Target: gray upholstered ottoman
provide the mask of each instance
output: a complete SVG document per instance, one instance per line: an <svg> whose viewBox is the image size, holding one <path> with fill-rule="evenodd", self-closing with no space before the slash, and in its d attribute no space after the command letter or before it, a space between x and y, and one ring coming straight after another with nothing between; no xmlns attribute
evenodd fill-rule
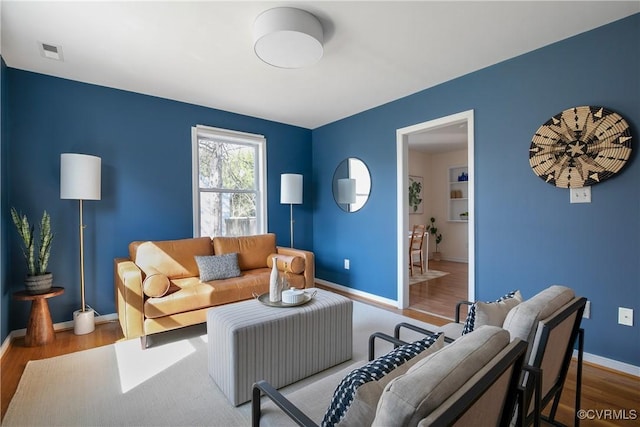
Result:
<svg viewBox="0 0 640 427"><path fill-rule="evenodd" d="M264 379L277 388L285 386L352 358L352 301L343 296L319 289L311 288L307 292L318 291L310 302L300 306L281 308L267 306L256 300L245 301L212 308L207 312L208 358L208 370L210 375L229 400L236 406L250 400L253 382Z"/></svg>

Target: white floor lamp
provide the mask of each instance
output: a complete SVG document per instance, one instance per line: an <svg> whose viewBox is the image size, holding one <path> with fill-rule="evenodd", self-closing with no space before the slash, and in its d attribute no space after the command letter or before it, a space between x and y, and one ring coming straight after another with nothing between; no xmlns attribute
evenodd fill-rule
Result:
<svg viewBox="0 0 640 427"><path fill-rule="evenodd" d="M290 204L290 247L293 247L294 239L294 231L293 208L292 209L293 204L302 204L303 200L303 175L297 174L281 174L281 204Z"/></svg>
<svg viewBox="0 0 640 427"><path fill-rule="evenodd" d="M87 309L85 300L84 265L84 244L83 231L85 227L83 223L83 200L101 200L101 158L95 156L69 153L62 153L61 158L61 182L60 199L79 199L79 230L80 252L81 309L73 312L74 326L74 334L81 335L92 332L95 328L95 314L93 309Z"/></svg>

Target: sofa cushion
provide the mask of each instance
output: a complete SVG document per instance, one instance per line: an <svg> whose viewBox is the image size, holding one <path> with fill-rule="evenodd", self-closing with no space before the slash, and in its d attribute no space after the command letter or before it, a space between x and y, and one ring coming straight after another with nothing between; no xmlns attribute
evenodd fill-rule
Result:
<svg viewBox="0 0 640 427"><path fill-rule="evenodd" d="M509 333L501 328L492 326L483 326L457 340L418 362L404 374L394 379L385 387L378 404L373 426L406 425L417 425L420 420L429 414L471 378L479 370L484 366L509 344Z"/></svg>
<svg viewBox="0 0 640 427"><path fill-rule="evenodd" d="M213 255L213 250L210 237L201 237L199 238L193 238L176 240L158 241L139 241L133 242L129 245L130 259L147 274L153 274L152 271L156 271L165 275L170 279L193 277L198 277L198 267L193 256L200 255Z"/></svg>
<svg viewBox="0 0 640 427"><path fill-rule="evenodd" d="M519 338L526 341L531 344L535 335L537 327L539 321L548 317L571 300L574 296L574 291L567 287L558 285L552 285L534 296L515 307L509 312L502 326L504 329L508 330L511 335L511 339ZM527 353L527 357L531 349L530 345Z"/></svg>
<svg viewBox="0 0 640 427"><path fill-rule="evenodd" d="M454 340L461 337L464 324L455 322L451 322L437 328L436 329L437 332L441 332L446 336L444 337L450 338Z"/></svg>
<svg viewBox="0 0 640 427"><path fill-rule="evenodd" d="M403 374L413 365L425 357L443 347L444 343L444 336L435 334L428 336L421 340L403 345L351 372L345 376L334 392L332 400L322 422L322 427L335 426L355 426L370 425L374 418L378 401L386 384L396 377Z"/></svg>
<svg viewBox="0 0 640 427"><path fill-rule="evenodd" d="M282 272L281 274L285 281L285 288L293 288L302 289L306 287L305 276L301 274L297 274L288 272Z"/></svg>
<svg viewBox="0 0 640 427"><path fill-rule="evenodd" d="M493 302L483 302L479 301L472 304L469 310L461 335L464 335L483 325L502 326L509 311L524 300L519 290L508 293Z"/></svg>
<svg viewBox="0 0 640 427"><path fill-rule="evenodd" d="M213 237L213 248L216 255L228 254L233 252L238 253L239 266L242 271L259 268L267 268L267 257L271 254L276 252L276 241L275 234L270 233L261 235L234 237Z"/></svg>
<svg viewBox="0 0 640 427"><path fill-rule="evenodd" d="M152 268L148 268L148 271L142 285L144 294L149 297L161 297L165 295L168 291L170 287L170 282L169 278L165 275Z"/></svg>
<svg viewBox="0 0 640 427"><path fill-rule="evenodd" d="M199 276L201 281L205 282L222 279L226 279L240 276L241 272L238 263L238 253L228 253L230 254L206 256L194 256L199 269Z"/></svg>
<svg viewBox="0 0 640 427"><path fill-rule="evenodd" d="M305 268L305 261L303 257L298 256L284 255L275 253L271 253L267 258L267 264L268 268L272 268L273 262L273 257L277 258L277 269L282 272L286 272L290 273L299 274L303 273Z"/></svg>
<svg viewBox="0 0 640 427"><path fill-rule="evenodd" d="M253 294L261 294L269 291L269 269L260 269L244 271L241 276L237 277L206 282L201 282L197 276L193 277L171 280L171 285L167 294L159 298L147 298L144 303L145 318L158 318L171 315L244 300L253 298Z"/></svg>

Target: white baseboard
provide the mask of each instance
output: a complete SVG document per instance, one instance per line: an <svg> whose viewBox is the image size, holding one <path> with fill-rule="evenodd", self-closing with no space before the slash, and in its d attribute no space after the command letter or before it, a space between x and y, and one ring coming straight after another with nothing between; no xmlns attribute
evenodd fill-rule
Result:
<svg viewBox="0 0 640 427"><path fill-rule="evenodd" d="M618 371L635 376L640 377L640 367L635 365L584 352L583 357L584 361L610 369ZM397 301L375 295L365 292L357 290L324 280L316 278L315 282L341 291L347 294L350 294L362 297L378 302L396 307L397 307ZM574 357L577 357L577 351L574 351Z"/></svg>
<svg viewBox="0 0 640 427"><path fill-rule="evenodd" d="M442 257L441 259L442 261L446 261L462 263L467 263L468 265L468 258L447 257L446 257ZM435 261L433 258L429 258L429 261Z"/></svg>
<svg viewBox="0 0 640 427"><path fill-rule="evenodd" d="M397 307L399 303L395 300L393 300L376 295L354 289L341 285L321 279L315 278L315 282L341 291L345 293L354 295L369 299L373 301Z"/></svg>
<svg viewBox="0 0 640 427"><path fill-rule="evenodd" d="M468 265L468 259L466 258L461 258L449 257L445 257L447 258L443 258L443 260L454 262L463 263L467 263Z"/></svg>
<svg viewBox="0 0 640 427"><path fill-rule="evenodd" d="M2 357L7 349L8 349L11 342L14 338L24 337L26 333L26 329L19 329L10 332L3 342L0 348L0 357ZM110 322L111 321L118 320L118 316L117 313L111 313L113 314L102 315L95 317L95 324ZM67 322L54 323L54 331L73 329L74 325L73 321L65 321Z"/></svg>
<svg viewBox="0 0 640 427"><path fill-rule="evenodd" d="M619 361L596 355L584 352L583 355L583 359L584 361L610 369L621 372L638 377L640 377L640 367L634 365ZM577 358L577 350L574 350L573 355L574 358Z"/></svg>
<svg viewBox="0 0 640 427"><path fill-rule="evenodd" d="M610 369L622 372L633 376L640 377L640 366L638 366L596 355L584 352L583 357L584 361ZM397 301L347 287L328 281L316 278L315 281L325 286L339 290L345 293L358 296L395 307L397 306ZM2 357L13 339L24 336L27 329L18 329L10 332L0 347L0 357ZM104 323L117 320L119 316L115 313L104 315L96 317L96 323ZM68 321L54 324L54 330L63 330L73 328L73 321ZM577 349L572 356L577 357Z"/></svg>
<svg viewBox="0 0 640 427"><path fill-rule="evenodd" d="M0 347L0 357L2 357L9 346L11 341L13 340L12 332L10 332L5 339Z"/></svg>

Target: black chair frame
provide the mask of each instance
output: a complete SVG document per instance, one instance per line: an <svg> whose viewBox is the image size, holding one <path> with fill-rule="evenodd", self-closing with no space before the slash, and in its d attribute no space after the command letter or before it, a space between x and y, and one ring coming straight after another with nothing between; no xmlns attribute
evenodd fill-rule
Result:
<svg viewBox="0 0 640 427"><path fill-rule="evenodd" d="M532 379L536 384L526 385L525 390L524 402L529 402L533 394L534 411L530 415L523 414L523 425L535 424L535 426L539 425L539 419L556 426L565 427L562 423L558 422L555 418L566 378L573 354L573 346L567 346L567 350L563 357L560 373L553 386L545 396L541 395L542 372L539 373L539 379L533 374ZM580 328L580 325L586 302L586 298L579 298L558 317L544 326L540 342L541 347L538 351L535 359L532 364L525 367L530 373L538 369L542 362L549 336L552 330L569 316L575 312L576 316L571 335L570 343L577 344L576 386L574 418L574 426L578 427L581 423L577 413L580 408L584 345L584 329ZM395 326L393 337L378 332L376 337L392 342L405 343L400 338L400 331L404 328L427 335L436 333L406 322L401 322ZM472 305L471 301L461 301L456 304L455 322L460 324L460 309L462 305ZM372 336L369 343L369 360L371 360L375 350ZM551 401L553 402L548 416L544 416L540 413ZM445 342L450 343L455 340L445 336ZM394 344L395 348L400 344Z"/></svg>
<svg viewBox="0 0 640 427"><path fill-rule="evenodd" d="M499 425L508 425L514 416L517 416L515 427L523 426L524 415L521 410L516 410L516 406L524 409L525 390L520 387L520 372L524 369L529 370L534 384L538 384L539 378L539 370L524 366L524 360L527 344L523 340L512 344L504 358L487 372L478 381L447 409L435 419L431 425L435 427L442 426L450 426L463 415L465 411L473 405L482 394L486 390L513 364L513 372L510 379L509 390L517 390L517 393L509 393L503 409L502 418ZM259 427L261 415L261 394L265 395L290 418L298 425L302 427L318 427L318 425L306 415L275 388L265 381L259 381L253 384L252 395L252 427ZM391 341L396 346L404 344L404 342L382 333L375 333L370 336L370 348L376 337ZM538 427L538 420L535 420L535 426Z"/></svg>
<svg viewBox="0 0 640 427"><path fill-rule="evenodd" d="M425 334L434 334L437 332L427 330L406 322L401 322L395 326L394 331L394 338L400 339L400 332L402 328L413 330L413 331ZM470 306L474 304L472 301L461 300L456 304L454 317L455 319L455 323L461 323L460 318L460 310L463 305ZM445 342L450 343L456 339L449 337L445 336Z"/></svg>
<svg viewBox="0 0 640 427"><path fill-rule="evenodd" d="M542 410L553 400L549 416L544 416L540 415L545 422L556 426L563 426L565 425L555 420L555 418L566 378L571 362L575 345L577 345L576 388L574 414L574 426L580 426L580 420L577 413L580 408L582 379L584 344L584 329L580 325L586 303L586 298L579 298L559 316L553 319L548 323L544 325L541 333L540 346L532 363L533 366L540 367L550 335L554 328L575 313L575 317L570 339L571 345L567 345L558 376L547 394L540 397L539 407L539 411L534 410L534 413ZM524 419L527 426L531 421L531 414ZM533 386L531 390L527 390L527 401L531 396Z"/></svg>
<svg viewBox="0 0 640 427"><path fill-rule="evenodd" d="M266 381L262 380L254 383L252 393L252 427L259 427L261 414L261 393L264 393L271 400L287 415L298 425L302 427L320 427L276 389Z"/></svg>

